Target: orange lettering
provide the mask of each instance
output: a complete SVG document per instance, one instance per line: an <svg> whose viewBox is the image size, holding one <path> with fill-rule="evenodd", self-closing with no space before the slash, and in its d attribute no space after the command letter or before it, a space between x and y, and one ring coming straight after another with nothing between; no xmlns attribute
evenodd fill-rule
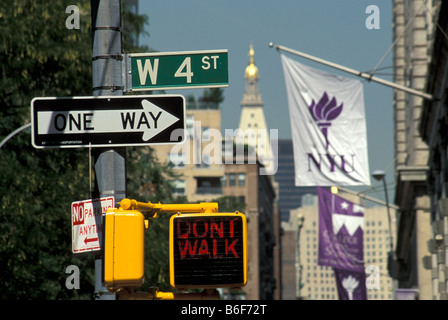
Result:
<svg viewBox="0 0 448 320"><path fill-rule="evenodd" d="M198 253L198 255L203 255L203 254L207 255L211 255L209 253L207 241L204 239L203 239L200 246Z"/></svg>
<svg viewBox="0 0 448 320"><path fill-rule="evenodd" d="M220 238L223 238L223 223L221 220L220 227L219 229L217 222L216 224L215 222L210 224L210 237L213 238L213 230L215 229L217 231Z"/></svg>
<svg viewBox="0 0 448 320"><path fill-rule="evenodd" d="M230 221L230 237L233 238L234 236L234 221L237 219L234 219Z"/></svg>
<svg viewBox="0 0 448 320"><path fill-rule="evenodd" d="M200 235L199 235L197 231L197 224L199 223L194 223L193 226L193 233L195 237L200 238L205 238L207 236L208 228L208 224L209 223L205 222L200 221L203 223L204 227L204 233Z"/></svg>
<svg viewBox="0 0 448 320"><path fill-rule="evenodd" d="M226 239L225 242L225 254L228 255L230 250L233 254L235 258L239 258L239 256L235 250L235 245L238 241L238 239L233 240L231 244L229 246L228 241L228 239Z"/></svg>
<svg viewBox="0 0 448 320"><path fill-rule="evenodd" d="M218 255L218 250L217 239L213 239L213 248L212 246L213 253L213 257L214 259L218 259L223 257L222 255Z"/></svg>
<svg viewBox="0 0 448 320"><path fill-rule="evenodd" d="M188 238L188 237L190 233L191 227L190 223L186 222L185 222L188 226L187 232L183 234L181 234L181 228L180 224L183 223L179 221L177 224L177 234L178 238L184 239Z"/></svg>
<svg viewBox="0 0 448 320"><path fill-rule="evenodd" d="M180 251L181 259L183 259L186 257L187 253L187 250L190 255L190 256L194 256L196 254L197 244L198 240L195 240L194 246L192 247L189 240L187 240L186 239L185 244L182 248L182 241L178 241L179 251Z"/></svg>

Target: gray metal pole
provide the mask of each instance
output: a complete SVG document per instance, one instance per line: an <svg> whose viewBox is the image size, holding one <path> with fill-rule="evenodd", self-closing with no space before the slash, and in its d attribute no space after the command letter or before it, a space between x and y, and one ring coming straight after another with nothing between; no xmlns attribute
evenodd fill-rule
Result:
<svg viewBox="0 0 448 320"><path fill-rule="evenodd" d="M360 192L358 192L345 188L346 187L337 186L338 189L345 192L352 194L364 199L389 207L389 208L393 208L397 210L400 210L400 207L396 205L388 203L383 201L366 195Z"/></svg>
<svg viewBox="0 0 448 320"><path fill-rule="evenodd" d="M359 71L349 68L340 65L323 59L318 58L308 54L282 46L276 45L275 47L277 51L280 50L294 54L313 61L332 67L337 69L363 78L369 81L373 81L393 88L407 92L411 94L416 95L428 100L433 100L433 96L431 94L419 91L402 85L379 78L376 77L371 74ZM274 44L272 42L268 44L270 47L274 47Z"/></svg>
<svg viewBox="0 0 448 320"><path fill-rule="evenodd" d="M122 67L121 56L122 52L121 35L121 0L91 0L92 25L93 37L92 64L93 96L114 96L123 94L122 75ZM116 204L126 197L126 152L125 148L94 148L93 152L95 171L95 190L98 197L113 196ZM102 252L96 257L95 264L95 293L98 300L115 300L115 294L108 292L103 282L103 269Z"/></svg>
<svg viewBox="0 0 448 320"><path fill-rule="evenodd" d="M392 218L390 212L389 204L387 187L385 179L385 175L382 180L383 180L383 185L384 187L386 200L388 217L389 222L390 238L390 245L389 260L391 263L390 269L392 285L392 300L396 300L396 296L395 269L395 255L393 239Z"/></svg>
<svg viewBox="0 0 448 320"><path fill-rule="evenodd" d="M21 131L30 127L31 127L31 123L27 123L29 124L26 124L17 129L10 134L0 142L0 148L10 139L15 135Z"/></svg>

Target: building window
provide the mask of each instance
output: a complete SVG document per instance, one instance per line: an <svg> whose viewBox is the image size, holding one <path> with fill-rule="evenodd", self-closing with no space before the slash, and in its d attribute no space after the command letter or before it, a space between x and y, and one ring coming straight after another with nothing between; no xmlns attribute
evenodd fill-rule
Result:
<svg viewBox="0 0 448 320"><path fill-rule="evenodd" d="M229 173L229 186L235 186L236 184L236 174L234 173Z"/></svg>
<svg viewBox="0 0 448 320"><path fill-rule="evenodd" d="M185 168L186 158L184 154L173 154L169 153L168 156L168 162L169 166L171 166L175 168Z"/></svg>
<svg viewBox="0 0 448 320"><path fill-rule="evenodd" d="M186 126L186 130L188 134L189 137L192 138L194 137L194 116L192 115L187 115L186 118L185 122Z"/></svg>
<svg viewBox="0 0 448 320"><path fill-rule="evenodd" d="M174 180L173 184L174 186L174 193L177 195L185 195L186 193L186 181L184 180Z"/></svg>
<svg viewBox="0 0 448 320"><path fill-rule="evenodd" d="M203 154L202 156L201 167L204 168L209 168L210 166L211 161L210 156L209 154Z"/></svg>
<svg viewBox="0 0 448 320"><path fill-rule="evenodd" d="M217 177L198 177L196 178L197 182L196 194L220 194L222 193L221 186L221 179Z"/></svg>
<svg viewBox="0 0 448 320"><path fill-rule="evenodd" d="M245 177L246 177L245 173L238 173L238 186L240 187L244 187L245 185Z"/></svg>
<svg viewBox="0 0 448 320"><path fill-rule="evenodd" d="M211 163L211 160L210 155L206 154L203 154L200 163L198 163L196 164L196 168L209 168Z"/></svg>
<svg viewBox="0 0 448 320"><path fill-rule="evenodd" d="M224 187L227 185L227 177L228 176L224 175L220 178L221 184L221 186Z"/></svg>
<svg viewBox="0 0 448 320"><path fill-rule="evenodd" d="M205 126L201 128L202 132L202 141L205 142L210 142L210 132L209 127L205 127Z"/></svg>

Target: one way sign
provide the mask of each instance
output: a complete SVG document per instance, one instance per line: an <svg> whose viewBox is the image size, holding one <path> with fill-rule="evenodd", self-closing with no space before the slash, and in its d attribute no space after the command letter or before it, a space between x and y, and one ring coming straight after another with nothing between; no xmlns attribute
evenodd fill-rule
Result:
<svg viewBox="0 0 448 320"><path fill-rule="evenodd" d="M185 119L185 98L180 95L140 95L138 96L111 96L89 97L67 97L37 98L33 99L31 104L32 124L32 145L37 148L62 148L146 145L179 143L184 141Z"/></svg>

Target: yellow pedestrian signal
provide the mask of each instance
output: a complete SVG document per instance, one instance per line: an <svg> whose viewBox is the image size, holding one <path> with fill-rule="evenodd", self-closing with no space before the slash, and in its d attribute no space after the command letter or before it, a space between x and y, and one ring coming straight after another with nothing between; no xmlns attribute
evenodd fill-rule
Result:
<svg viewBox="0 0 448 320"><path fill-rule="evenodd" d="M144 230L146 226L143 214L139 211L133 210L126 210L120 209L108 209L105 216L104 233L104 281L107 287L111 292L125 287L130 288L138 288L143 284L144 278Z"/></svg>
<svg viewBox="0 0 448 320"><path fill-rule="evenodd" d="M247 281L247 223L245 215L237 211L232 213L218 213L218 203L178 204L144 203L124 198L120 203L120 208L106 211L104 227L104 282L110 291L141 287L144 280L144 229L148 222L145 218L155 218L162 213L175 213L170 220L169 240L170 264L170 284L176 288L205 288L240 287L245 285Z"/></svg>
<svg viewBox="0 0 448 320"><path fill-rule="evenodd" d="M203 213L183 214L179 213L171 217L170 224L169 248L170 252L170 284L176 288L207 288L240 287L246 284L247 278L247 224L245 215L239 212L232 213Z"/></svg>

